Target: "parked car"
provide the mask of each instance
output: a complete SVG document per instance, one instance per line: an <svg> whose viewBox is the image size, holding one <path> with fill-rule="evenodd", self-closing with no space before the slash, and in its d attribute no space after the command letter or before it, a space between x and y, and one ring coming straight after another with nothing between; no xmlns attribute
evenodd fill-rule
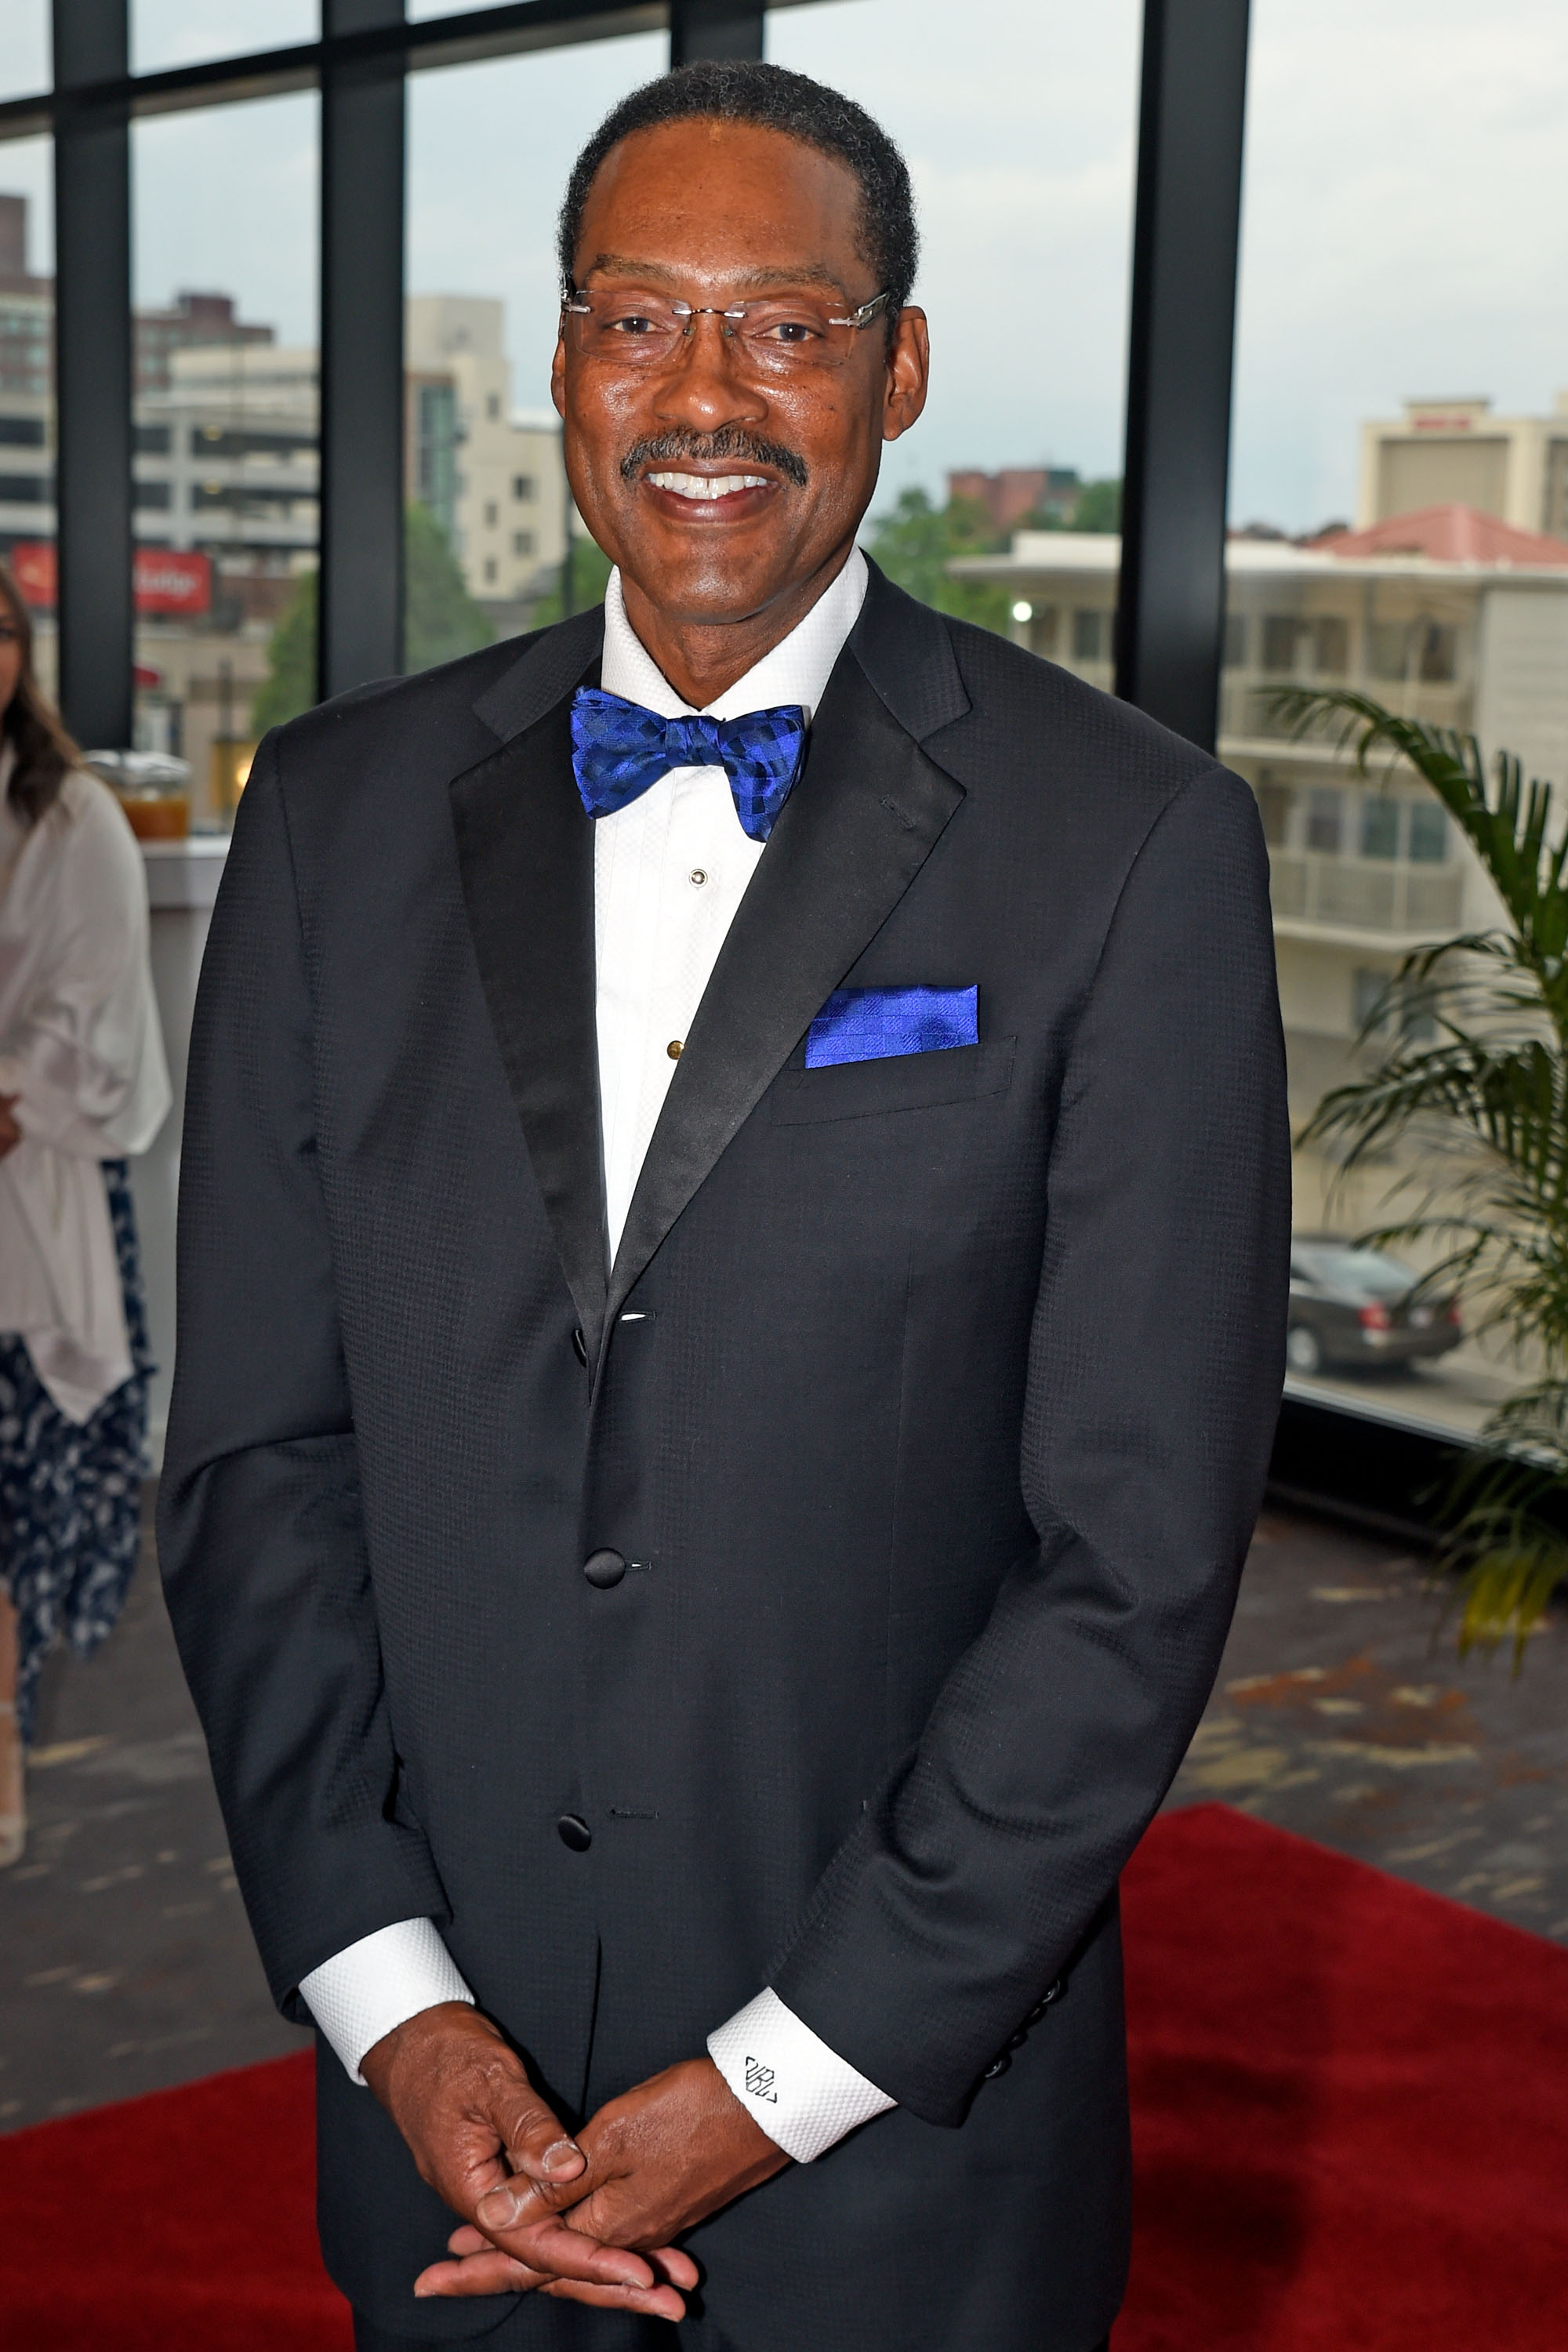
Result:
<svg viewBox="0 0 1568 2352"><path fill-rule="evenodd" d="M1366 1367L1436 1358L1457 1347L1464 1336L1458 1297L1423 1288L1417 1273L1384 1251L1360 1245L1344 1237L1321 1234L1295 1235L1292 1243L1287 1358L1290 1372L1312 1375L1331 1365Z"/></svg>

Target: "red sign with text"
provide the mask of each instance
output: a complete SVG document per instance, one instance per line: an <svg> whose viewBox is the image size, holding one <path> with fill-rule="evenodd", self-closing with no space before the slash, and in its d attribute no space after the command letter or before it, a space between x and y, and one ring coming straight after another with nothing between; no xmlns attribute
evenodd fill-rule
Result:
<svg viewBox="0 0 1568 2352"><path fill-rule="evenodd" d="M133 557L133 600L136 612L142 614L193 615L207 613L211 604L211 560L202 553L138 548ZM35 609L53 610L58 600L58 552L53 542L21 542L12 548L11 565L23 599Z"/></svg>

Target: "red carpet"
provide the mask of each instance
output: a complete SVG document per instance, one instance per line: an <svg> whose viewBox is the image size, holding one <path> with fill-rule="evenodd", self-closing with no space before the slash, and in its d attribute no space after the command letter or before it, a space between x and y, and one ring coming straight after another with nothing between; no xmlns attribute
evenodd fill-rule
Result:
<svg viewBox="0 0 1568 2352"><path fill-rule="evenodd" d="M1163 1816L1144 1842L1124 1882L1137 2200L1133 2278L1114 2352L1561 2352L1568 2343L1568 1951L1216 1805Z"/></svg>
<svg viewBox="0 0 1568 2352"><path fill-rule="evenodd" d="M1136 1856L1125 1885L1138 2200L1134 2274L1114 2352L1563 2352L1568 2335L1568 1953L1215 1805L1163 1817ZM310 2063L299 2057L0 2137L0 2342L18 2352L348 2352L348 2315L321 2268L313 2240Z"/></svg>
<svg viewBox="0 0 1568 2352"><path fill-rule="evenodd" d="M0 2137L0 2342L7 2352L352 2352L350 2311L323 2272L314 2231L313 2064L309 2053L261 2064Z"/></svg>

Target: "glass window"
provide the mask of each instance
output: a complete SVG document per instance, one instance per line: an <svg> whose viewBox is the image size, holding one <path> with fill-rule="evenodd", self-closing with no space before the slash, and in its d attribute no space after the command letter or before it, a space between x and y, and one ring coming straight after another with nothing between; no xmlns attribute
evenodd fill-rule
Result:
<svg viewBox="0 0 1568 2352"><path fill-rule="evenodd" d="M1402 681L1405 678L1409 666L1411 629L1407 621L1373 621L1368 626L1368 667L1373 679L1382 682Z"/></svg>
<svg viewBox="0 0 1568 2352"><path fill-rule="evenodd" d="M409 79L406 354L408 415L405 666L415 670L536 625L598 599L609 568L578 528L565 577L567 495L549 378L560 313L554 222L569 170L580 147L619 97L666 69L668 38L661 32L414 74Z"/></svg>
<svg viewBox="0 0 1568 2352"><path fill-rule="evenodd" d="M314 41L321 35L319 0L130 0L132 71L144 73Z"/></svg>
<svg viewBox="0 0 1568 2352"><path fill-rule="evenodd" d="M1289 673L1295 668L1298 645L1303 624L1294 615L1267 614L1263 621L1261 666L1266 672Z"/></svg>
<svg viewBox="0 0 1568 2352"><path fill-rule="evenodd" d="M918 426L883 453L880 486L863 535L880 563L910 592L1047 651L1016 611L1084 610L1060 658L1108 664L1116 574L1141 12L1133 0L1103 0L1090 12L1059 0L972 0L957 19L950 0L817 0L817 5L773 9L765 20L768 58L841 89L866 107L904 150L914 183L924 250L914 298L930 315L932 341L931 397Z"/></svg>
<svg viewBox="0 0 1568 2352"><path fill-rule="evenodd" d="M1226 617L1223 658L1224 667L1227 668L1240 668L1247 663L1247 632L1246 616L1239 613L1228 613Z"/></svg>
<svg viewBox="0 0 1568 2352"><path fill-rule="evenodd" d="M51 80L50 37L48 0L5 0L4 35L0 41L0 100L26 96L47 89ZM0 160L0 185L5 181L4 160Z"/></svg>
<svg viewBox="0 0 1568 2352"><path fill-rule="evenodd" d="M1448 856L1448 820L1446 809L1434 802L1421 801L1411 803L1409 814L1408 856L1414 864L1444 864Z"/></svg>
<svg viewBox="0 0 1568 2352"><path fill-rule="evenodd" d="M1291 788L1265 776L1256 789L1266 842L1271 847L1283 847L1287 845L1296 795Z"/></svg>
<svg viewBox="0 0 1568 2352"><path fill-rule="evenodd" d="M1383 971L1356 968L1352 975L1352 1020L1354 1030L1360 1032L1379 1014L1389 983L1390 975Z"/></svg>
<svg viewBox="0 0 1568 2352"><path fill-rule="evenodd" d="M1328 676L1342 676L1349 668L1349 622L1344 616L1325 615L1318 618L1313 625L1316 670L1321 674Z"/></svg>
<svg viewBox="0 0 1568 2352"><path fill-rule="evenodd" d="M1103 656L1108 614L1097 609L1077 609L1073 615L1073 652L1076 660L1098 663Z"/></svg>
<svg viewBox="0 0 1568 2352"><path fill-rule="evenodd" d="M1339 790L1330 787L1314 787L1308 797L1307 846L1313 851L1337 856L1342 845L1343 796Z"/></svg>
<svg viewBox="0 0 1568 2352"><path fill-rule="evenodd" d="M56 629L55 415L53 388L53 257L52 142L45 138L0 144L0 556L10 564L35 620L37 661L45 688L53 695L58 677Z"/></svg>
<svg viewBox="0 0 1568 2352"><path fill-rule="evenodd" d="M1360 844L1361 855L1367 858L1394 859L1398 853L1400 803L1391 796L1368 794L1362 798Z"/></svg>
<svg viewBox="0 0 1568 2352"><path fill-rule="evenodd" d="M1420 626L1417 674L1424 682L1451 682L1458 676L1458 632L1454 626L1426 622Z"/></svg>
<svg viewBox="0 0 1568 2352"><path fill-rule="evenodd" d="M1568 382L1568 345L1541 291L1568 271L1568 26L1559 0L1495 0L1482 19L1470 0L1252 0L1230 505L1233 524L1260 527L1254 544L1233 543L1228 576L1232 614L1310 612L1314 642L1296 675L1321 688L1345 687L1432 725L1478 732L1487 757L1508 749L1532 772L1565 785L1562 723L1545 719L1544 680L1568 675L1568 586L1458 554L1494 522L1568 539L1568 464L1554 471L1553 448L1568 448L1556 394ZM1301 749L1315 769L1307 814L1310 869L1284 889L1276 859L1276 924L1292 1114L1299 1134L1327 1095L1367 1074L1353 1034L1384 980L1415 948L1491 927L1500 911L1474 852L1415 770L1375 758L1363 781L1329 728ZM1471 1286L1458 1346L1370 1381L1322 1375L1361 1408L1473 1433L1541 1362L1510 1360ZM1296 1217L1301 1231L1354 1235L1418 1211L1447 1161L1410 1138L1348 1172L1341 1141L1297 1153ZM1245 772L1261 749L1246 695L1233 696L1219 751ZM1378 1039L1373 1054L1435 1035L1430 1012L1415 1006ZM1356 794L1354 835L1330 819L1335 786ZM1404 1250L1420 1272L1437 1260L1441 1241Z"/></svg>
<svg viewBox="0 0 1568 2352"><path fill-rule="evenodd" d="M193 814L198 824L227 823L258 733L315 700L315 576L319 540L317 224L319 100L310 92L133 122L136 702L136 747L174 755L190 764ZM192 203L192 189L266 185L267 205Z"/></svg>

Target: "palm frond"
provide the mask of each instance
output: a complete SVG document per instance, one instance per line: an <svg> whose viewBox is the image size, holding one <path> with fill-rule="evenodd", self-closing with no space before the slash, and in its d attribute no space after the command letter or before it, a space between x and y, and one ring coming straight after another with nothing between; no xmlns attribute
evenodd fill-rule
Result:
<svg viewBox="0 0 1568 2352"><path fill-rule="evenodd" d="M1568 978L1563 971L1568 944L1568 891L1563 887L1568 836L1553 821L1553 786L1540 779L1526 781L1520 760L1504 751L1495 756L1490 783L1476 737L1405 717L1353 690L1283 688L1270 698L1274 712L1300 737L1331 731L1338 722L1341 747L1353 748L1357 767L1366 772L1374 750L1385 749L1393 764L1403 759L1433 789L1471 842L1504 904L1526 959L1536 972L1559 1034L1568 1036Z"/></svg>
<svg viewBox="0 0 1568 2352"><path fill-rule="evenodd" d="M1529 1639L1568 1567L1568 831L1558 819L1552 784L1526 777L1517 758L1499 752L1489 772L1476 737L1399 715L1357 691L1283 688L1270 699L1294 735L1334 736L1365 773L1375 752L1413 771L1436 794L1473 847L1498 894L1505 919L1496 928L1426 944L1405 956L1363 1021L1356 1045L1373 1059L1363 1076L1326 1094L1297 1139L1337 1160L1336 1185L1361 1170L1394 1163L1386 1205L1399 1210L1365 1238L1375 1244L1418 1244L1428 1259L1425 1288L1461 1287L1480 1303L1479 1329L1501 1330L1537 1373L1493 1413L1456 1474L1447 1496L1445 1562L1459 1578L1461 1653L1512 1639L1516 1672Z"/></svg>
<svg viewBox="0 0 1568 2352"><path fill-rule="evenodd" d="M1544 1616L1558 1586L1568 1579L1568 1537L1533 1507L1556 1489L1561 1475L1542 1470L1529 1486L1517 1480L1511 1492L1500 1480L1471 1500L1440 1556L1440 1566L1458 1576L1458 1645L1461 1656L1475 1649L1492 1652L1505 1641L1512 1642L1514 1671L1521 1670L1529 1637Z"/></svg>

